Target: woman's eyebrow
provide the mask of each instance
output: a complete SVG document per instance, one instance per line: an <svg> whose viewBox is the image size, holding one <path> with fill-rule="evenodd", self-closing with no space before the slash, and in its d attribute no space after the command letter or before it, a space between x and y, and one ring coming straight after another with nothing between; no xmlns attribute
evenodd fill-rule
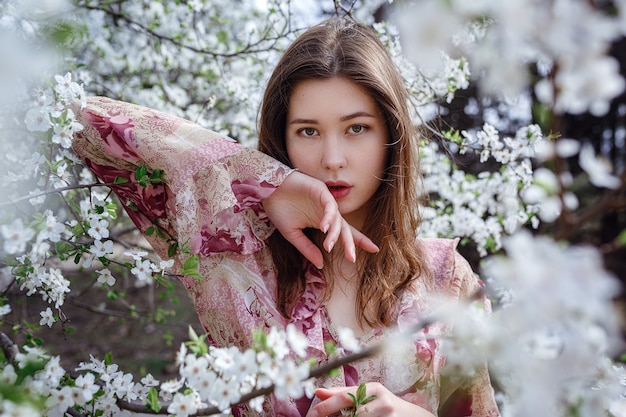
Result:
<svg viewBox="0 0 626 417"><path fill-rule="evenodd" d="M340 121L345 121L360 117L367 117L374 118L375 116L365 111L360 111L344 116L340 117Z"/></svg>
<svg viewBox="0 0 626 417"><path fill-rule="evenodd" d="M338 120L343 121L347 121L355 118L362 117L367 117L374 118L375 116L365 111L360 111L343 116ZM296 118L289 121L289 124L316 124L319 122L314 119Z"/></svg>
<svg viewBox="0 0 626 417"><path fill-rule="evenodd" d="M311 119L297 118L290 121L289 120L289 124L316 124L318 123L317 120Z"/></svg>

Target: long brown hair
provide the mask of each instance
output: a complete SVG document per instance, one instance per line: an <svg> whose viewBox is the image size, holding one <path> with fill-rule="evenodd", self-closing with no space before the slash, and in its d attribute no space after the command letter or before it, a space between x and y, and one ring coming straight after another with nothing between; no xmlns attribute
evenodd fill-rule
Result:
<svg viewBox="0 0 626 417"><path fill-rule="evenodd" d="M367 91L382 111L388 129L389 145L389 158L383 181L372 199L371 209L361 231L380 246L380 253L372 255L361 250L357 253L359 282L356 309L358 319L370 325L389 324L393 318L393 307L401 293L414 279L427 273L422 254L416 242L416 233L421 220L418 212L420 177L417 150L417 132L408 109L408 94L401 76L387 51L373 30L346 18L332 18L307 30L285 52L268 82L260 112L258 149L292 167L286 149L286 121L291 93L297 84L306 80L342 77L355 83ZM275 264L277 276L277 301L279 309L286 317L290 316L294 305L301 297L305 287L305 271L308 264L303 256L278 233L274 233L267 242ZM320 241L318 231L308 231L314 241ZM327 288L332 289L332 281Z"/></svg>

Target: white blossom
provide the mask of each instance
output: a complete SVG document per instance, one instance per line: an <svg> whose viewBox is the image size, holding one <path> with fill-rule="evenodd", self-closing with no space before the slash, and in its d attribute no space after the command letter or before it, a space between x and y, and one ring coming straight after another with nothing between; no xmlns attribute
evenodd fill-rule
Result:
<svg viewBox="0 0 626 417"><path fill-rule="evenodd" d="M75 385L80 393L80 401L76 401L78 404L83 405L93 399L94 394L96 394L100 388L96 383L94 374L90 373L86 373L78 376L75 381Z"/></svg>
<svg viewBox="0 0 626 417"><path fill-rule="evenodd" d="M21 403L17 404L7 399L3 399L0 405L3 410L3 416L10 417L40 417L41 415L40 410L36 409L32 404L28 403Z"/></svg>
<svg viewBox="0 0 626 417"><path fill-rule="evenodd" d="M52 123L50 119L49 115L45 109L40 107L34 107L29 110L26 114L25 119L25 123L28 130L35 132L46 132L52 127Z"/></svg>
<svg viewBox="0 0 626 417"><path fill-rule="evenodd" d="M25 226L22 219L18 218L8 225L6 224L0 225L0 232L4 239L3 250L9 254L20 254L24 252L26 248L26 244L35 236L35 232L30 228Z"/></svg>
<svg viewBox="0 0 626 417"><path fill-rule="evenodd" d="M4 316L9 314L11 311L11 307L9 304L5 304L5 305L0 306L0 318Z"/></svg>
<svg viewBox="0 0 626 417"><path fill-rule="evenodd" d="M286 338L289 345L294 352L300 357L305 357L306 353L306 349L308 346L309 342L306 336L301 332L296 329L295 325L289 324L286 328Z"/></svg>
<svg viewBox="0 0 626 417"><path fill-rule="evenodd" d="M96 240L100 240L105 239L109 237L109 230L108 228L109 224L107 220L95 217L93 217L90 221L89 225L88 234Z"/></svg>
<svg viewBox="0 0 626 417"><path fill-rule="evenodd" d="M158 380L156 380L152 374L148 373L147 375L142 378L140 382L145 386L152 387L157 386L160 384Z"/></svg>
<svg viewBox="0 0 626 417"><path fill-rule="evenodd" d="M309 367L307 363L305 363L298 365L291 360L287 360L282 363L279 372L275 381L276 386L274 393L278 399L299 398L303 393L303 388L302 381L308 378L309 372Z"/></svg>
<svg viewBox="0 0 626 417"><path fill-rule="evenodd" d="M587 173L592 184L599 187L615 189L620 186L621 182L619 178L612 174L612 168L609 162L602 158L595 155L594 151L591 145L587 144L582 147L579 156L579 164Z"/></svg>
<svg viewBox="0 0 626 417"><path fill-rule="evenodd" d="M136 260L135 265L131 270L131 272L137 279L136 285L141 286L148 284L152 282L152 275L154 271L152 262L148 260Z"/></svg>
<svg viewBox="0 0 626 417"><path fill-rule="evenodd" d="M49 306L45 311L40 312L41 318L39 324L43 326L44 325L46 325L51 328L55 321L54 315Z"/></svg>
<svg viewBox="0 0 626 417"><path fill-rule="evenodd" d="M90 251L94 256L98 257L102 257L113 253L113 242L110 240L105 241L104 243L100 240L95 240L93 245L90 247Z"/></svg>
<svg viewBox="0 0 626 417"><path fill-rule="evenodd" d="M352 352L356 352L360 350L360 346L358 341L355 336L351 328L347 327L342 327L337 330L338 333L339 341L342 347L346 350Z"/></svg>
<svg viewBox="0 0 626 417"><path fill-rule="evenodd" d="M55 91L62 97L68 99L79 97L83 92L82 87L77 83L72 81L72 74L69 72L64 75L65 76L56 75L55 80L57 83L55 87Z"/></svg>
<svg viewBox="0 0 626 417"><path fill-rule="evenodd" d="M49 209L44 213L45 217L45 225L44 229L40 232L37 238L38 241L46 240L50 240L52 242L57 242L61 240L61 235L67 230L64 224L57 221L57 220L53 213Z"/></svg>
<svg viewBox="0 0 626 417"><path fill-rule="evenodd" d="M230 411L231 404L235 403L239 400L240 396L238 389L236 380L232 379L226 381L222 379L216 379L216 380L211 388L211 394L209 397L209 401L219 409L223 413L229 413Z"/></svg>
<svg viewBox="0 0 626 417"><path fill-rule="evenodd" d="M186 417L196 412L198 408L199 402L198 398L196 393L187 394L187 395L180 393L175 393L173 400L170 404L167 409L168 413L176 415L178 417Z"/></svg>
<svg viewBox="0 0 626 417"><path fill-rule="evenodd" d="M286 337L284 333L280 332L274 327L273 327L267 336L267 345L270 350L275 354L278 359L281 359L285 357L289 354L289 350L286 341Z"/></svg>
<svg viewBox="0 0 626 417"><path fill-rule="evenodd" d="M105 269L95 271L98 275L97 282L103 285L112 286L115 284L116 280L109 269L107 268L103 268Z"/></svg>

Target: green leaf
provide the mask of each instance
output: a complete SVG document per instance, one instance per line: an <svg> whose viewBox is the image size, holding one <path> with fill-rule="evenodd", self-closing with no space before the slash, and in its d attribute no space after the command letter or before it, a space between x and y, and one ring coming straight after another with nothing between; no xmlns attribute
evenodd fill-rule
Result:
<svg viewBox="0 0 626 417"><path fill-rule="evenodd" d="M78 254L77 252L74 258L74 262L75 264L79 264L80 262L80 260L82 256L82 252L78 252Z"/></svg>
<svg viewBox="0 0 626 417"><path fill-rule="evenodd" d="M331 341L325 341L324 344L325 351L328 356L333 355L335 352L336 354L336 345Z"/></svg>
<svg viewBox="0 0 626 417"><path fill-rule="evenodd" d="M357 398L360 403L365 397L366 395L366 387L364 383L361 383L358 387L356 393Z"/></svg>
<svg viewBox="0 0 626 417"><path fill-rule="evenodd" d="M227 44L228 42L228 32L224 30L221 30L217 32L217 38L219 42L223 44Z"/></svg>
<svg viewBox="0 0 626 417"><path fill-rule="evenodd" d="M144 164L142 164L136 169L135 173L135 177L138 181L142 179L147 176L147 166Z"/></svg>
<svg viewBox="0 0 626 417"><path fill-rule="evenodd" d="M191 277L197 279L202 279L202 276L197 272L197 267L199 263L199 259L198 255L194 255L186 259L184 263L182 274L187 277Z"/></svg>
<svg viewBox="0 0 626 417"><path fill-rule="evenodd" d="M168 248L168 257L173 257L176 253L178 249L178 242L173 242Z"/></svg>
<svg viewBox="0 0 626 417"><path fill-rule="evenodd" d="M531 111L532 111L533 118L536 122L541 128L544 133L550 131L550 127L553 116L552 109L548 106L537 102L533 103Z"/></svg>
<svg viewBox="0 0 626 417"><path fill-rule="evenodd" d="M119 185L121 184L125 184L129 182L129 178L119 177L116 176L113 182L113 184Z"/></svg>
<svg viewBox="0 0 626 417"><path fill-rule="evenodd" d="M459 130L455 129L449 129L451 130L443 131L442 133L445 138L452 142L457 144L461 144L463 141L463 139L461 135Z"/></svg>
<svg viewBox="0 0 626 417"><path fill-rule="evenodd" d="M107 352L109 353L106 353L103 360L105 365L110 365L113 363L113 359L112 352Z"/></svg>
<svg viewBox="0 0 626 417"><path fill-rule="evenodd" d="M106 204L106 208L107 212L112 219L116 219L117 217L117 204L111 202L107 202Z"/></svg>
<svg viewBox="0 0 626 417"><path fill-rule="evenodd" d="M356 394L348 393L349 398L350 397L354 404L352 408L352 416L356 417L360 414L355 411L362 406L366 404L376 398L376 395L367 396L365 383L360 383L357 389Z"/></svg>
<svg viewBox="0 0 626 417"><path fill-rule="evenodd" d="M185 345L188 346L191 351L198 355L203 355L208 353L208 347L205 342L206 334L203 334L199 336L197 335L191 326L189 326L189 337L190 341L186 342Z"/></svg>
<svg viewBox="0 0 626 417"><path fill-rule="evenodd" d="M63 22L54 25L46 30L45 28L44 31L48 33L47 38L53 41L55 44L65 48L70 48L78 43L87 36L87 30L85 25L76 25L76 23L69 23Z"/></svg>
<svg viewBox="0 0 626 417"><path fill-rule="evenodd" d="M159 401L159 394L156 388L154 387L150 387L146 400L146 404L148 409L153 411L155 412L159 412L162 408Z"/></svg>
<svg viewBox="0 0 626 417"><path fill-rule="evenodd" d="M155 169L152 174L151 173L150 179L152 183L161 183L165 182L163 178L164 174L164 171L159 169Z"/></svg>
<svg viewBox="0 0 626 417"><path fill-rule="evenodd" d="M73 245L67 242L63 241L59 241L55 243L55 250L57 254L61 260L67 260L69 256L69 252L74 249Z"/></svg>
<svg viewBox="0 0 626 417"><path fill-rule="evenodd" d="M184 269L195 269L199 266L198 265L199 260L198 255L193 255L193 256L188 257L183 266Z"/></svg>

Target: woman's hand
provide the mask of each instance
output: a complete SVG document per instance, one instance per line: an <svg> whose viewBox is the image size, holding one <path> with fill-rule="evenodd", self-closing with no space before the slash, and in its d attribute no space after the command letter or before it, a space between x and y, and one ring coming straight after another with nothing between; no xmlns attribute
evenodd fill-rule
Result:
<svg viewBox="0 0 626 417"><path fill-rule="evenodd" d="M373 417L377 416L386 417L398 417L402 416L421 417L434 417L434 415L426 410L414 404L404 400L393 394L380 383L366 383L366 390L367 396L375 395L375 398L358 408L355 412L361 417ZM321 388L316 390L315 394L321 401L309 410L306 417L326 417L350 408L355 405L348 393L355 395L358 387L352 387Z"/></svg>
<svg viewBox="0 0 626 417"><path fill-rule="evenodd" d="M337 241L341 238L346 258L352 262L356 260L355 249L356 245L369 252L374 253L378 251L378 247L368 238L346 222L341 215L335 200L324 183L300 172L294 170L272 194L262 202L264 208L270 220L284 237L292 244L311 262L319 268L323 267L323 257L321 251L302 231L306 228L317 228L326 234L323 244L324 249L330 252Z"/></svg>

